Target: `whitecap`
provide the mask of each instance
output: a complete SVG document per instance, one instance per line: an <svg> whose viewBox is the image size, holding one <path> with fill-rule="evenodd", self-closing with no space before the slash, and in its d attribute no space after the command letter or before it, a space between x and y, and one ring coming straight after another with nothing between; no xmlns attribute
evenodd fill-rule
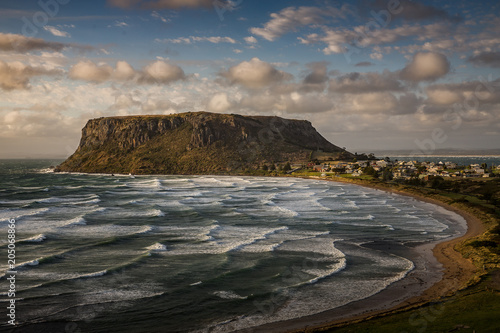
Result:
<svg viewBox="0 0 500 333"><path fill-rule="evenodd" d="M45 240L47 238L46 235L42 234L38 234L40 235L36 235L29 238L20 240L20 242L41 242Z"/></svg>
<svg viewBox="0 0 500 333"><path fill-rule="evenodd" d="M246 296L241 296L232 291L215 291L213 294L223 299L239 299L241 300L249 298Z"/></svg>
<svg viewBox="0 0 500 333"><path fill-rule="evenodd" d="M35 266L39 265L39 262L40 258L39 258L37 259L36 259L26 262L16 265L16 268L20 268L28 266Z"/></svg>
<svg viewBox="0 0 500 333"><path fill-rule="evenodd" d="M81 225L85 225L87 224L85 219L81 216L80 217L76 217L70 220L65 221L63 226L61 227L69 227Z"/></svg>
<svg viewBox="0 0 500 333"><path fill-rule="evenodd" d="M147 249L153 251L167 251L167 249L166 245L160 243L156 243L146 248Z"/></svg>
<svg viewBox="0 0 500 333"><path fill-rule="evenodd" d="M80 275L76 277L75 278L75 279L82 278L88 278L99 277L104 275L107 274L107 270L103 270L101 271L85 274Z"/></svg>

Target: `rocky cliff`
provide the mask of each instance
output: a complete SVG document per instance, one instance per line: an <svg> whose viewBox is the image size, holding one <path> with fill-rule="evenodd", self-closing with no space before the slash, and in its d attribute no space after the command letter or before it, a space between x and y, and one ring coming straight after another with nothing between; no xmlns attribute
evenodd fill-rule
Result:
<svg viewBox="0 0 500 333"><path fill-rule="evenodd" d="M80 144L75 153L59 166L55 171L118 173L151 174L197 174L232 173L251 168L256 168L265 163L307 162L312 152L319 150L347 158L353 158L351 154L330 143L317 132L310 122L302 120L292 120L275 117L228 115L203 112L195 112L162 116L134 116L101 118L89 120L83 129Z"/></svg>

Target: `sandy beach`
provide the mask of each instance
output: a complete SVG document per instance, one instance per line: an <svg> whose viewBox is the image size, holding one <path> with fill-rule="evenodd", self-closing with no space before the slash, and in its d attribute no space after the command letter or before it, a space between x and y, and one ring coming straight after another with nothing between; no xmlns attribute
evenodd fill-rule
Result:
<svg viewBox="0 0 500 333"><path fill-rule="evenodd" d="M466 239L482 234L485 230L481 220L469 213L437 200L407 192L390 189L380 186L356 183L339 179L331 180L326 181L340 182L367 187L382 191L410 197L420 201L440 206L445 209L459 215L465 220L467 227L465 234L456 238L420 245L414 248L415 254L413 258L416 268L404 278L378 293L368 298L350 303L344 306L317 314L286 321L272 323L250 329L253 332L311 332L365 320L370 318L408 309L451 295L464 286L476 273L477 269L470 261L462 257L460 253L454 250L454 246Z"/></svg>

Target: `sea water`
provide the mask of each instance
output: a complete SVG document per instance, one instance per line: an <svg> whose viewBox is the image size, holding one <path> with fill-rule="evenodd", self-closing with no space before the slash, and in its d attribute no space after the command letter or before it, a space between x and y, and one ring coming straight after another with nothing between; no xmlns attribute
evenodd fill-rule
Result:
<svg viewBox="0 0 500 333"><path fill-rule="evenodd" d="M402 254L401 245L410 247L458 235L456 216L435 206L409 198L348 184L290 178L207 176L145 176L69 174L51 173L46 167L53 161L0 161L0 245L4 258L0 257L0 308L7 307L7 236L9 219L16 219L16 297L18 325L61 323L67 329L88 332L145 332L230 331L322 312L371 296L406 276L414 267L411 256ZM392 253L388 245L381 250L370 248L371 243L398 244L398 254Z"/></svg>

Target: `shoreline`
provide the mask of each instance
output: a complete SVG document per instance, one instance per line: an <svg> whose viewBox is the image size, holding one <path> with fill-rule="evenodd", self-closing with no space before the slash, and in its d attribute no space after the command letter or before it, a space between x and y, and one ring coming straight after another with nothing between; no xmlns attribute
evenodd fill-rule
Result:
<svg viewBox="0 0 500 333"><path fill-rule="evenodd" d="M297 177L299 178L321 180L355 185L405 196L423 202L435 205L457 214L465 220L467 228L464 234L455 238L418 245L414 248L419 254L419 258L427 261L419 264L424 266L424 273L428 265L431 271L438 274L442 272L440 279L433 279L413 271L403 278L376 294L364 299L352 302L343 306L312 315L279 322L275 322L250 328L252 332L314 332L351 324L390 314L412 309L448 296L460 290L473 278L478 269L474 266L472 262L462 257L460 253L454 250L454 246L466 239L474 237L484 233L485 229L481 220L474 215L439 200L416 194L373 184L364 184L340 179L326 179L318 177ZM425 287L418 288L417 292L406 289L411 282L407 280L412 277L420 280ZM401 292L407 292L405 296L401 297Z"/></svg>

